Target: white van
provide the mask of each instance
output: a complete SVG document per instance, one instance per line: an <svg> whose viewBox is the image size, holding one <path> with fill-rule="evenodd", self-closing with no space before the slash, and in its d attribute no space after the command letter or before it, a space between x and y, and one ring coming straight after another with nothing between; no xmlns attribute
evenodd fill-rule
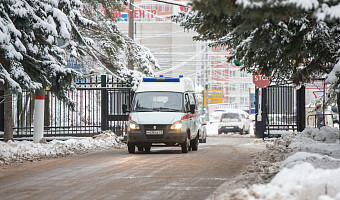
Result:
<svg viewBox="0 0 340 200"><path fill-rule="evenodd" d="M129 153L135 153L135 146L140 151L150 152L151 146L181 146L182 152L187 153L191 148L194 152L198 150L199 129L199 113L197 109L192 80L188 78L161 78L143 78L135 93L131 106L130 111L126 110L127 106L123 105L123 112L130 112L129 117L127 133L127 141Z"/></svg>

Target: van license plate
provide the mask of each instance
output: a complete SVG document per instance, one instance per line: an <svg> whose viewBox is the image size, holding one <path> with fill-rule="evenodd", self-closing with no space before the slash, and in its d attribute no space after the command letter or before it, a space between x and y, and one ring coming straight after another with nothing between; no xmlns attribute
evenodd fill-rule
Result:
<svg viewBox="0 0 340 200"><path fill-rule="evenodd" d="M162 135L163 134L163 130L147 130L146 133L148 135Z"/></svg>

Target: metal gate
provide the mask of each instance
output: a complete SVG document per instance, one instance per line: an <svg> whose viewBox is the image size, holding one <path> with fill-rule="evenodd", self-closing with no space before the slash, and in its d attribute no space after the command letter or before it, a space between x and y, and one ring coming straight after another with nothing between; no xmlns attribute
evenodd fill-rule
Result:
<svg viewBox="0 0 340 200"><path fill-rule="evenodd" d="M295 89L291 86L268 86L267 91L267 99L266 97L267 102L266 109L267 107L266 116L266 123L267 131L270 133L271 130L296 130L297 125L296 120Z"/></svg>
<svg viewBox="0 0 340 200"><path fill-rule="evenodd" d="M255 110L256 114L255 119L256 117L255 126L256 126L255 135L258 137L264 137L279 136L281 131L289 131L287 130L296 131L294 130L302 131L305 127L305 103L304 86L297 90L294 87L285 85L279 85L277 86L269 86L265 88L256 88L255 97L255 105L257 105ZM260 94L261 98L258 98Z"/></svg>
<svg viewBox="0 0 340 200"><path fill-rule="evenodd" d="M121 136L126 135L127 127L127 123L129 115L122 112L122 105L127 104L129 109L131 104L132 100L134 94L130 87L125 84L121 84L113 81L107 81L105 74L101 78L101 95L102 100L101 117L102 115L101 124L101 130L112 130L116 135Z"/></svg>
<svg viewBox="0 0 340 200"><path fill-rule="evenodd" d="M67 91L67 97L74 102L73 110L70 105L59 99L50 91L46 89L45 97L44 130L44 137L70 136L77 137L91 136L99 133L105 130L112 130L116 135L123 136L126 132L126 122L128 119L128 114L123 114L121 108L123 104L128 104L129 108L133 95L131 88L126 84L119 83L111 77L109 79L105 74L100 77L92 77L76 81L77 87L75 91ZM13 121L13 134L14 138L28 138L33 137L34 127L33 128L34 116L34 107L35 95L28 92L24 92L21 94L13 95L12 107ZM3 109L0 109L0 120L4 116ZM0 139L4 136L0 134Z"/></svg>

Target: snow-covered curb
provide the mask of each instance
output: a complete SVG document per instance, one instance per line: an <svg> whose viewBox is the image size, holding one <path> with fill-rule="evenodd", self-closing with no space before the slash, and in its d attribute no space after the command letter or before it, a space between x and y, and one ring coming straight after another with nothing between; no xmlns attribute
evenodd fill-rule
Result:
<svg viewBox="0 0 340 200"><path fill-rule="evenodd" d="M105 131L104 133L100 134L95 137L91 138L73 139L69 139L64 141L60 140L52 140L51 142L39 143L34 143L30 141L12 141L4 142L0 141L0 165L6 165L17 162L30 161L38 160L44 158L49 158L65 156L90 150L108 149L115 148L124 148L127 146L123 143L122 143L114 133L110 131Z"/></svg>
<svg viewBox="0 0 340 200"><path fill-rule="evenodd" d="M308 127L301 133L289 133L283 134L281 138L275 139L272 143L268 143L264 152L255 157L253 162L244 174L231 180L220 186L219 191L210 196L209 199L255 200L253 199L278 200L283 200L287 199L294 200L306 199L311 200L340 200L340 146L338 138L339 129L328 127L321 128L321 130ZM221 187L228 188L228 191L222 192Z"/></svg>

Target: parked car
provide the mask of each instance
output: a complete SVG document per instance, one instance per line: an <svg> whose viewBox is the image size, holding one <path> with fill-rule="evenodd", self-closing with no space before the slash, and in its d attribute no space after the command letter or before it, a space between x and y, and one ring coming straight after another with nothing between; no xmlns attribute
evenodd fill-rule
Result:
<svg viewBox="0 0 340 200"><path fill-rule="evenodd" d="M210 118L210 122L214 123L215 122L219 122L221 114L229 110L227 109L215 109L212 113Z"/></svg>
<svg viewBox="0 0 340 200"><path fill-rule="evenodd" d="M238 110L234 109L236 110L232 110L226 111L221 114L218 129L218 134L233 132L239 132L240 134L249 133L250 126L249 123L250 119L249 118L249 114L246 113L246 112Z"/></svg>
<svg viewBox="0 0 340 200"><path fill-rule="evenodd" d="M199 126L199 142L202 143L206 143L207 134L206 127L207 124L205 120L201 118L201 122Z"/></svg>

